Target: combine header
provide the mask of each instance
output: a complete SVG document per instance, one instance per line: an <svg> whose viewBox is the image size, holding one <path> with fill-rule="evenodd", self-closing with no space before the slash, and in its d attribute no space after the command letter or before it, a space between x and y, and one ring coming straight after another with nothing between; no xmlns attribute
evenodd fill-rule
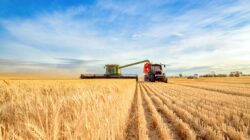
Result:
<svg viewBox="0 0 250 140"><path fill-rule="evenodd" d="M104 75L92 74L81 74L80 78L83 79L104 79L102 78L109 79L136 79L138 82L138 76L136 75L122 75L122 69L127 67L143 63L145 63L144 66L144 71L145 75L144 77L144 81L149 81L153 82L158 81L167 82L167 80L164 73L163 72L162 68L162 64L153 64L148 60L142 60L144 61L140 61L133 63L121 66L118 64L107 64L105 65L106 71ZM164 66L165 68L165 65Z"/></svg>

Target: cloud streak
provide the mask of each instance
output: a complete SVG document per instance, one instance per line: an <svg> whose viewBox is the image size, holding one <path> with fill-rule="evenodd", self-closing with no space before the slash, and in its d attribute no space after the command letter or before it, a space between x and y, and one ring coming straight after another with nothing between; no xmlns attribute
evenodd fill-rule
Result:
<svg viewBox="0 0 250 140"><path fill-rule="evenodd" d="M189 2L189 3L173 1L159 1L153 3L150 1L128 1L124 2L110 1L98 1L94 4L90 5L80 5L66 8L66 10L57 10L37 14L32 17L5 18L0 20L0 26L3 30L0 34L2 37L0 47L1 71L14 69L18 71L20 67L28 69L35 66L42 69L62 69L74 71L78 71L82 70L92 72L104 72L102 67L107 63L114 63L123 64L130 63L136 60L149 59L154 62L175 64L167 66L166 71L171 74L185 73L183 74L205 73L215 70L227 73L232 70L238 69L248 73L250 72L248 65L250 58L250 50L249 46L250 42L250 7L247 1L222 2L214 1ZM142 73L141 67L133 67L125 72ZM36 60L37 64L26 64L31 60ZM12 60L4 63L4 59ZM225 65L225 68L218 66Z"/></svg>

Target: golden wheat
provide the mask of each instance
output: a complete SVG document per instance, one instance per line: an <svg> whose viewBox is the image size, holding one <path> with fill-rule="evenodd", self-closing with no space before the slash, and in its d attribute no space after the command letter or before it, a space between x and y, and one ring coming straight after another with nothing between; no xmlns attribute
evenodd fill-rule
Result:
<svg viewBox="0 0 250 140"><path fill-rule="evenodd" d="M11 139L13 136L25 139L61 139L65 138L70 139L119 139L124 138L126 126L135 88L135 80L109 80L6 80L1 82L0 95L0 115L1 137L4 139Z"/></svg>
<svg viewBox="0 0 250 140"><path fill-rule="evenodd" d="M250 92L250 78L241 77L241 78L206 78L188 80L186 79L170 79L171 84L159 83L137 83L133 80L0 80L0 139L107 139L189 139L228 140L226 139L239 140L250 139L250 97L248 96Z"/></svg>

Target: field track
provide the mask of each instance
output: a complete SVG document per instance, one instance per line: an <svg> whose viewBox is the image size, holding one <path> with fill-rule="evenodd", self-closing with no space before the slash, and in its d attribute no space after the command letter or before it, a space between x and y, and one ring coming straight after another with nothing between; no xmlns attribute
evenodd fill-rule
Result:
<svg viewBox="0 0 250 140"><path fill-rule="evenodd" d="M245 94L247 91L242 92L240 91L236 93L217 90L216 89L212 90L206 89L199 87L182 84L149 83L143 82L137 83L137 91L135 94L132 107L133 111L133 115L130 115L130 119L132 123L129 124L129 128L134 128L127 132L127 139L165 139L184 140L207 139L212 139L216 140L225 139L240 140L249 139L250 131L249 125L250 123L250 100L249 96ZM219 87L223 89L223 86Z"/></svg>

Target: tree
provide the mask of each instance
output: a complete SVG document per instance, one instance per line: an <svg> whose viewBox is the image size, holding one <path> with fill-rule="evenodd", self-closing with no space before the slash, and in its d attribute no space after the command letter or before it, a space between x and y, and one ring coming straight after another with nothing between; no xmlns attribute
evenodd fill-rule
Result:
<svg viewBox="0 0 250 140"><path fill-rule="evenodd" d="M240 77L243 73L239 71L233 71L235 72L230 72L229 76L232 77Z"/></svg>

